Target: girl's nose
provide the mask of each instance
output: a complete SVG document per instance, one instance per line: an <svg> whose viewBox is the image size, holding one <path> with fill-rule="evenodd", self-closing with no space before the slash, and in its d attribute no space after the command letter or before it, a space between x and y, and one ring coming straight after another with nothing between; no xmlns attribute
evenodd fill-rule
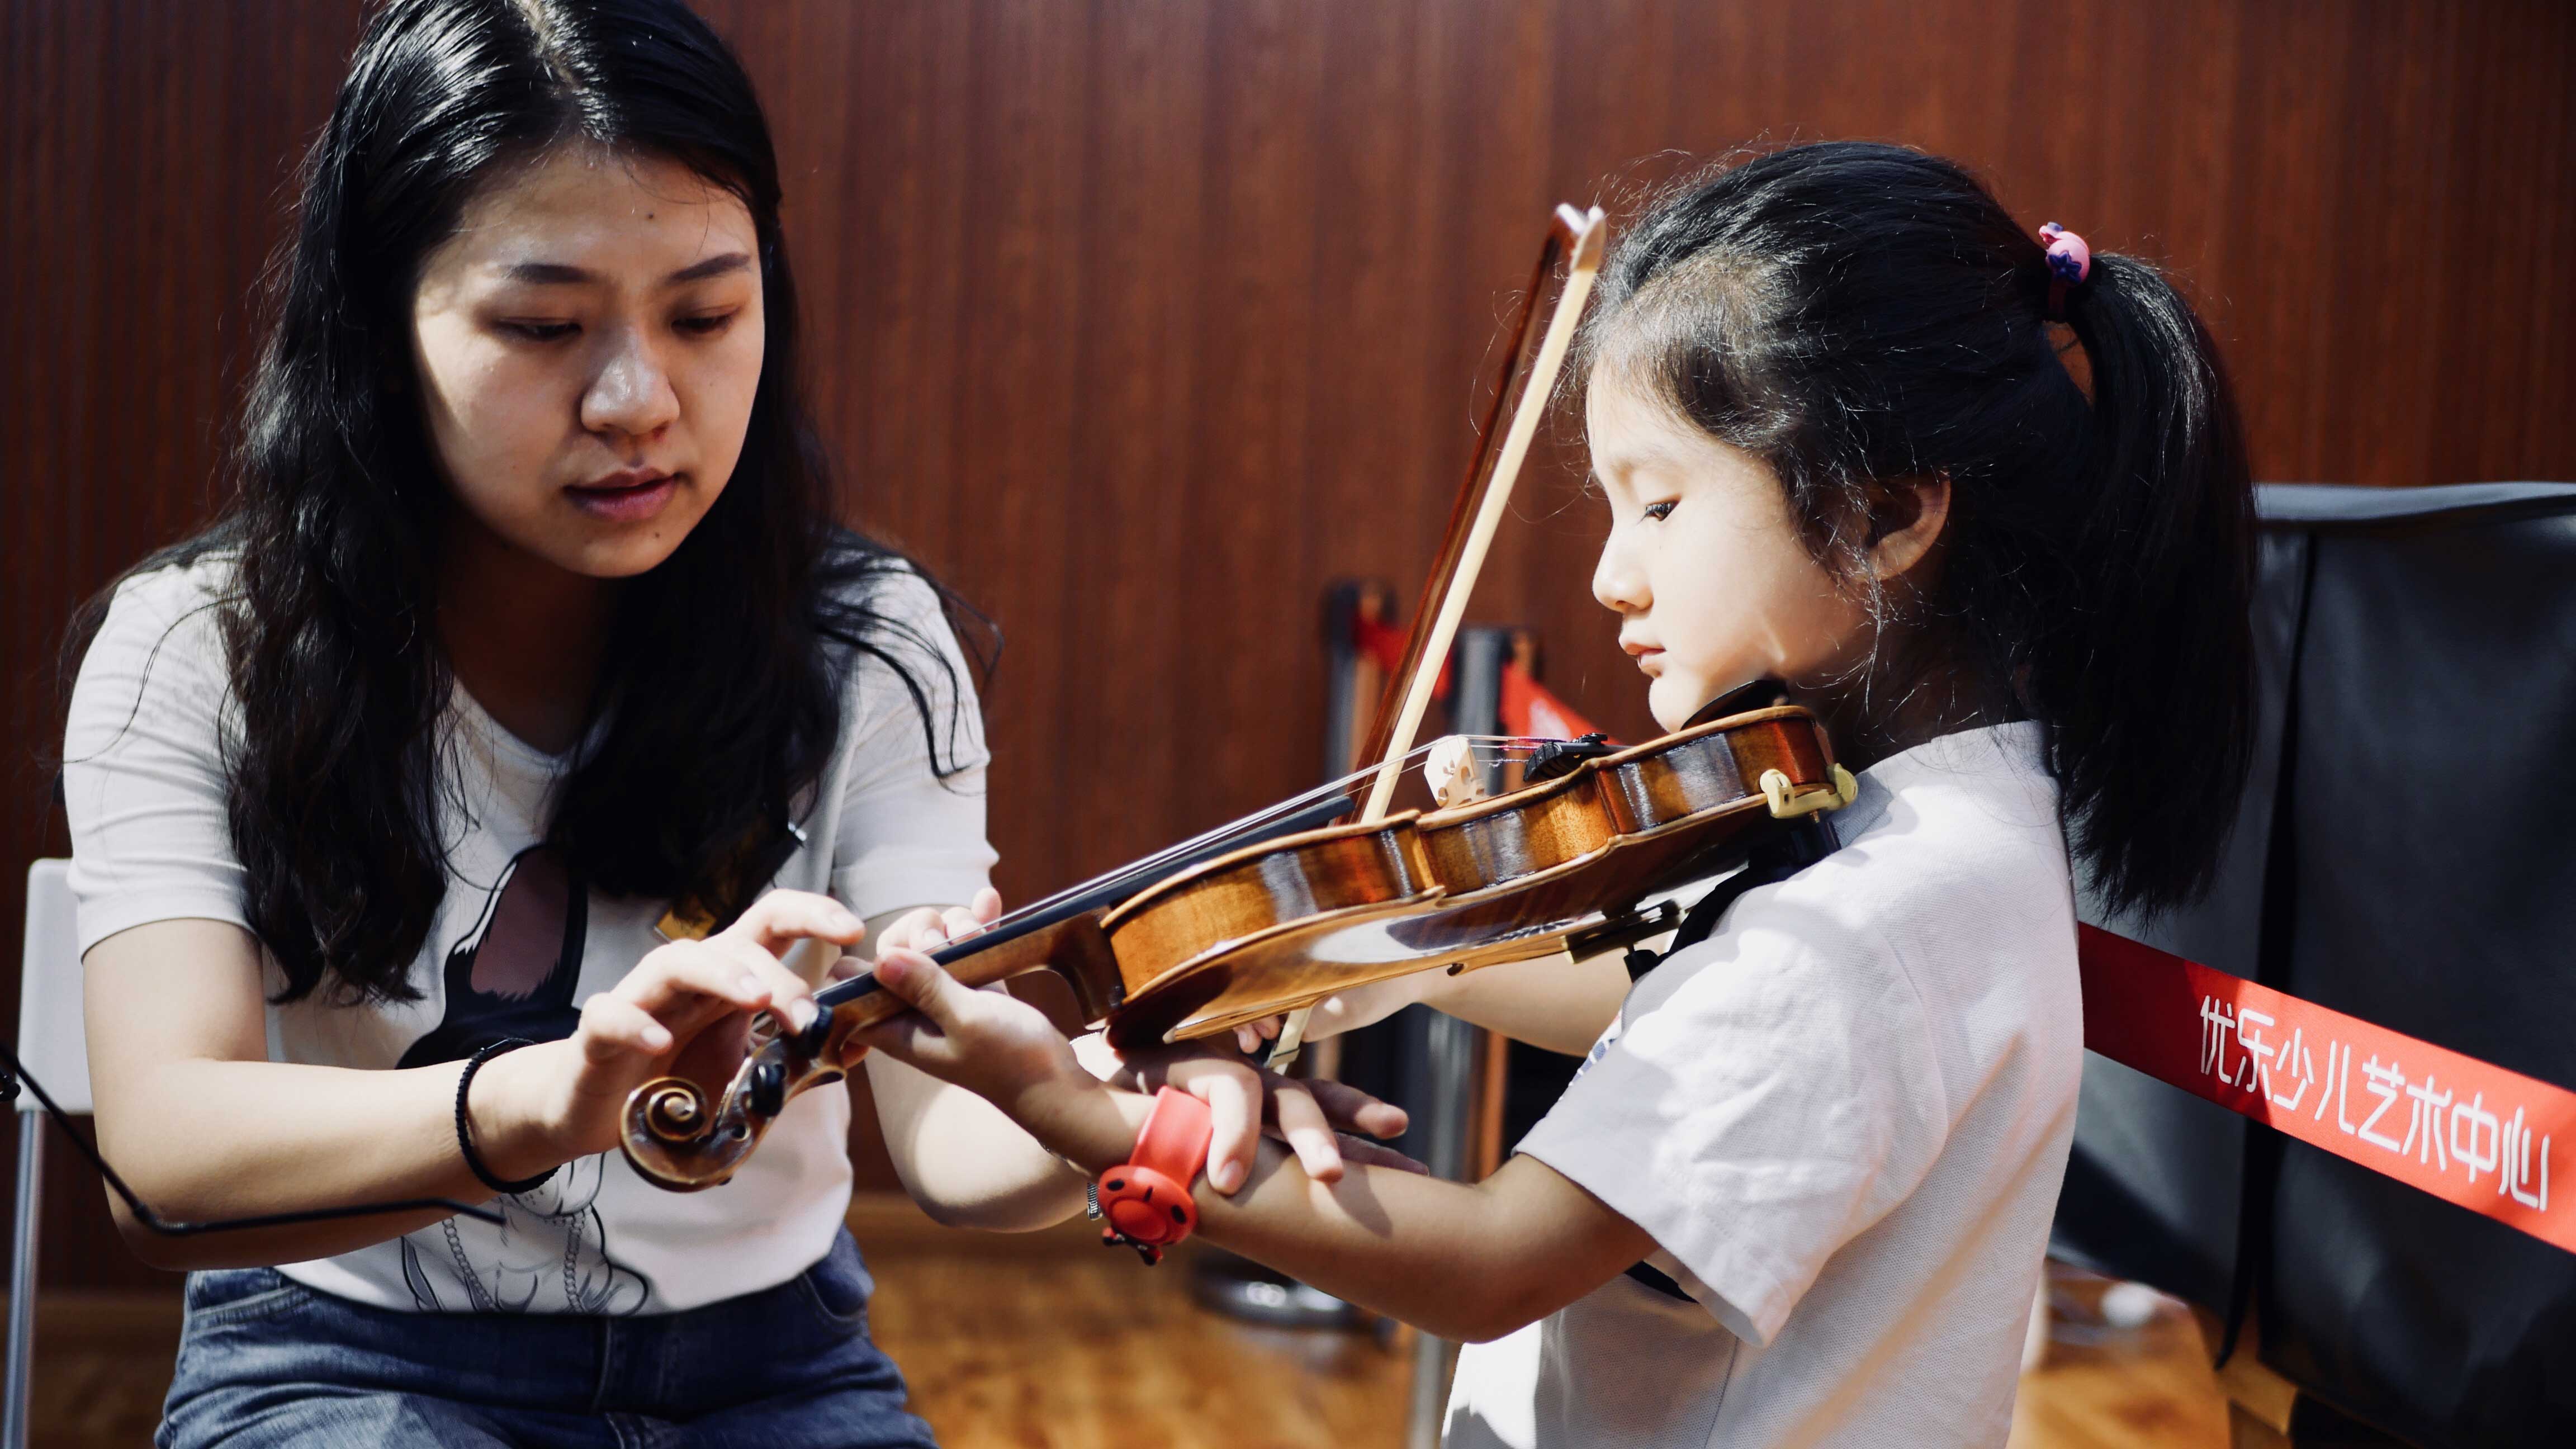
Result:
<svg viewBox="0 0 2576 1449"><path fill-rule="evenodd" d="M1605 608L1624 615L1644 611L1652 602L1644 574L1626 541L1624 529L1614 528L1605 540L1592 579L1592 594Z"/></svg>
<svg viewBox="0 0 2576 1449"><path fill-rule="evenodd" d="M635 329L624 329L582 398L581 422L590 431L620 434L635 438L649 438L679 417L678 400L667 373L643 336Z"/></svg>

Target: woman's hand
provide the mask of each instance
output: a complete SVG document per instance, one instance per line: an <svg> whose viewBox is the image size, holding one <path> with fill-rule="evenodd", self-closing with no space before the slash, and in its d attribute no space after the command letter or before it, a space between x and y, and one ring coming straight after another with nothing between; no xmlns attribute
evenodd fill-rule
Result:
<svg viewBox="0 0 2576 1449"><path fill-rule="evenodd" d="M767 1009L794 1031L807 1026L817 1010L808 984L780 960L798 941L813 939L846 948L859 942L865 927L846 907L826 895L780 890L759 898L731 926L702 940L673 941L649 953L614 987L583 1002L580 1025L571 1038L496 1056L474 1078L469 1105L488 1163L497 1176L515 1178L617 1146L625 1101L634 1088L659 1076L682 1075L716 1087L730 1079L744 1052L752 1013Z"/></svg>

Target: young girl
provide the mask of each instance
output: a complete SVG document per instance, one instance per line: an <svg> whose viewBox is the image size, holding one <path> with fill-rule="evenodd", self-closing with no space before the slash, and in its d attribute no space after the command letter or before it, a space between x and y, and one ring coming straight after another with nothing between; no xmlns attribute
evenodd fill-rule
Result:
<svg viewBox="0 0 2576 1449"><path fill-rule="evenodd" d="M1512 966L1348 999L1318 1022L1365 1020L1407 994L1543 1045L1591 1053L1587 1069L1499 1172L1472 1187L1365 1168L1328 1187L1271 1151L1231 1201L1198 1194L1205 1235L1326 1290L1475 1345L1460 1356L1447 1431L1457 1445L2001 1444L2006 1435L2019 1346L2073 1128L2081 1054L2072 852L2105 902L2154 909L2204 883L2242 771L2248 693L2249 487L2234 412L2207 333L2150 265L2023 229L1960 167L1894 146L1831 143L1771 152L1674 192L1630 231L1604 274L1585 344L1589 448L1612 526L1592 580L1668 729L1747 682L1774 679L1826 721L1861 790L1831 822L1840 847L1799 873L1740 895L1708 938L1674 952L1633 986L1615 964ZM1065 1044L1016 1002L964 990L915 952L886 951L877 974L919 1010L874 1029L878 1048L973 1089L1090 1172L1128 1160L1149 1104L1081 1072ZM2087 383L2061 357L2060 322L2081 347Z"/></svg>
<svg viewBox="0 0 2576 1449"><path fill-rule="evenodd" d="M648 1187L611 1150L628 1090L672 1070L729 1076L755 1010L806 1022L834 947L925 940L992 910L975 693L937 592L900 556L831 524L833 494L799 396L796 318L771 140L745 75L710 30L674 0L395 0L374 13L304 176L300 214L233 459L239 501L215 530L141 566L112 592L72 694L64 766L101 1149L162 1218L242 1217L399 1199L489 1200L502 1226L430 1209L169 1240L123 1222L146 1260L197 1271L160 1443L460 1445L688 1442L788 1446L928 1443L864 1325L870 1284L847 1232L846 1096L800 1096L731 1186L691 1196ZM1007 1229L1056 1220L1078 1203L1082 1181L984 1102L881 1058L867 1070L897 1170L935 1216ZM1240 1065L1192 1076L1227 1118L1219 1157L1248 1164L1262 1101ZM1314 1101L1278 1101L1299 1152L1328 1178L1340 1165Z"/></svg>

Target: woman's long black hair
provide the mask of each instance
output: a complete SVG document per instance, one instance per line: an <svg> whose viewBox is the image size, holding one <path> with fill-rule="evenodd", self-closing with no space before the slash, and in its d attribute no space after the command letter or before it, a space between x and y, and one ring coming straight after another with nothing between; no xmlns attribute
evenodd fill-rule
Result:
<svg viewBox="0 0 2576 1449"><path fill-rule="evenodd" d="M550 837L590 887L722 920L740 911L795 847L789 831L833 757L848 669L861 652L890 664L913 698L939 770L952 769L958 717L935 718L945 655L873 602L879 581L911 567L894 554L834 525L832 481L799 393L797 302L779 223L780 187L770 133L747 76L719 38L678 0L389 0L370 16L330 119L305 161L296 229L270 274L275 318L248 389L229 463L237 497L211 531L140 566L137 572L219 552L234 561L232 587L217 606L239 716L227 737L229 815L250 924L284 971L286 1001L324 984L355 998L400 998L449 884L444 852L456 806L444 738L454 681L433 632L436 560L447 496L418 407L408 330L418 273L480 182L557 144L583 144L676 160L742 199L756 225L767 349L742 451L728 487L675 554L623 591L593 710L604 724L555 791Z"/></svg>
<svg viewBox="0 0 2576 1449"><path fill-rule="evenodd" d="M1876 536L1870 482L1945 474L1953 493L1936 580L1912 609L1964 686L2042 724L2071 839L2111 907L2153 910L2185 901L2208 883L2247 769L2252 699L2250 480L2238 414L2212 340L2187 303L2151 263L2095 250L2086 280L2055 292L2043 243L1959 165L1895 145L1837 142L1781 148L1688 180L1652 205L1606 264L1585 347L1712 436L1759 458L1774 471L1818 561L1849 573L1859 544ZM2051 333L2052 310L2069 326L2089 369L2090 395L2070 372Z"/></svg>

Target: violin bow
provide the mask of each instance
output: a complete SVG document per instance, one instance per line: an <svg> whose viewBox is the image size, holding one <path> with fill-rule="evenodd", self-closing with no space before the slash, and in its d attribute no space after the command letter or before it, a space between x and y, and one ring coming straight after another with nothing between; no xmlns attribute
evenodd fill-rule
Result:
<svg viewBox="0 0 2576 1449"><path fill-rule="evenodd" d="M1607 222L1598 206L1583 212L1561 203L1553 214L1530 287L1523 298L1499 384L1478 433L1477 445L1408 636L1406 651L1383 698L1360 758L1377 760L1371 788L1356 823L1374 823L1386 815L1444 663L1577 329L1604 255ZM1537 302L1562 260L1569 268L1498 449L1495 428L1523 362ZM1298 1057L1312 1006L1291 1010L1266 1065L1284 1073Z"/></svg>

